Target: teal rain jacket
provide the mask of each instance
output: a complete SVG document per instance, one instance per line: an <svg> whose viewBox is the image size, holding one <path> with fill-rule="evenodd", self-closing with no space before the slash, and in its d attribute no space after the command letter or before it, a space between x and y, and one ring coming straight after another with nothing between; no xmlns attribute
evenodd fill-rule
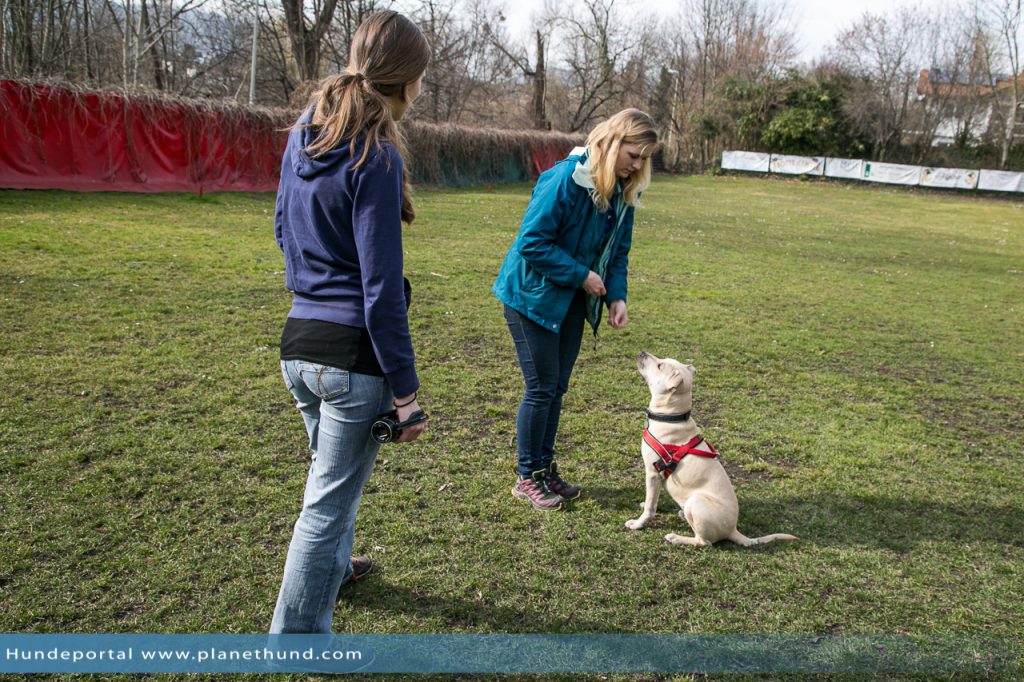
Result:
<svg viewBox="0 0 1024 682"><path fill-rule="evenodd" d="M586 148L577 147L568 157L540 175L534 189L518 234L505 259L492 289L499 300L545 328L558 333L574 295L592 269L602 277L607 292L603 300L588 296L588 320L596 333L603 301L626 300L628 255L631 246L634 208L624 204L620 191L616 193L607 212L601 213L589 193L593 187Z"/></svg>

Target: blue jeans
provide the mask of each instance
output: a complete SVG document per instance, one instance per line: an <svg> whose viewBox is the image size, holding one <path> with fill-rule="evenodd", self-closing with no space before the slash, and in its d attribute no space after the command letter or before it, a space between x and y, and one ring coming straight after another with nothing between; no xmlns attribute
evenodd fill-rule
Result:
<svg viewBox="0 0 1024 682"><path fill-rule="evenodd" d="M586 317L585 296L579 291L573 300L558 333L548 330L506 305L504 315L513 340L525 383L525 391L517 413L518 473L526 478L535 471L548 469L554 457L554 445L558 429L563 397L567 390L571 374L579 352Z"/></svg>
<svg viewBox="0 0 1024 682"><path fill-rule="evenodd" d="M302 510L295 525L285 564L284 574L270 629L270 633L330 633L335 603L339 588L351 577L351 555L356 517L364 486L372 472L379 445L370 435L370 427L376 417L390 409L393 396L384 378L359 374L306 361L289 360L280 362L284 379L302 415L313 454L304 493Z"/></svg>

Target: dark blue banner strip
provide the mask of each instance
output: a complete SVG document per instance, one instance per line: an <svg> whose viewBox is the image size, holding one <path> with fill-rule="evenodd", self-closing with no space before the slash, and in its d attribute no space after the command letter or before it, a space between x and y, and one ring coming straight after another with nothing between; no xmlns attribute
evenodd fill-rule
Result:
<svg viewBox="0 0 1024 682"><path fill-rule="evenodd" d="M177 634L0 634L0 673L258 673L262 672L365 673L848 673L1014 673L1021 670L1020 642L959 636L927 637L884 635L821 636L807 635L470 634L454 635L268 635Z"/></svg>

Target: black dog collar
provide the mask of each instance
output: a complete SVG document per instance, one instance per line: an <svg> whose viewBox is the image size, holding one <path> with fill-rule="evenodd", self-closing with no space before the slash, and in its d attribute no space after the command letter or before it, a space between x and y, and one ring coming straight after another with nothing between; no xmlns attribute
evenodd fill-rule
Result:
<svg viewBox="0 0 1024 682"><path fill-rule="evenodd" d="M652 412L648 409L645 409L645 413L648 419L654 421L674 423L679 423L684 422L690 419L691 412L671 414L656 413Z"/></svg>

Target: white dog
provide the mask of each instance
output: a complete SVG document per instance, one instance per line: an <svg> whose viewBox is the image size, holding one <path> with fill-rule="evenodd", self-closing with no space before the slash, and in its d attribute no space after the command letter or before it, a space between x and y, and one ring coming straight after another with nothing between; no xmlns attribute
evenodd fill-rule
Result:
<svg viewBox="0 0 1024 682"><path fill-rule="evenodd" d="M672 359L660 359L642 351L637 361L638 369L650 388L651 395L641 452L645 464L646 496L641 517L625 522L626 528L639 530L655 517L662 484L681 509L678 516L689 524L696 537L685 537L670 532L664 538L673 544L706 546L726 539L746 547L778 540L798 540L795 536L779 533L751 539L737 531L738 502L727 473L718 458L717 453L701 436L701 430L690 415L692 406L692 384L695 368Z"/></svg>

